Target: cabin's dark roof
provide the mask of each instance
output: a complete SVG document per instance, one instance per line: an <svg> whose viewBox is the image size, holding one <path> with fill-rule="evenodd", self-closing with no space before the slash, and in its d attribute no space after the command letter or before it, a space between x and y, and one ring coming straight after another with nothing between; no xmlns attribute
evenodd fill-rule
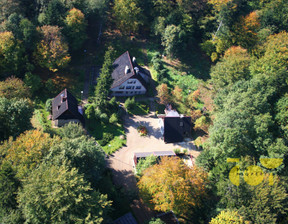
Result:
<svg viewBox="0 0 288 224"><path fill-rule="evenodd" d="M111 88L112 89L120 85L129 79L132 78L138 79L145 88L147 88L147 84L143 78L142 79L141 75L137 75L135 71L134 70L135 67L138 67L141 72L147 75L147 72L140 66L136 63L133 64L129 53L127 50L125 53L124 53L115 60L113 64L113 69L112 76L113 82ZM129 71L126 75L125 72L125 67L128 66L129 70Z"/></svg>
<svg viewBox="0 0 288 224"><path fill-rule="evenodd" d="M69 118L67 117L69 119L77 119L84 123L84 117L79 113L78 108L78 103L75 97L66 89L65 89L61 92L53 99L52 104L52 119L54 120L61 119L65 119L65 115L68 116L65 114L69 114Z"/></svg>
<svg viewBox="0 0 288 224"><path fill-rule="evenodd" d="M131 213L128 213L123 216L119 218L110 224L137 224L137 222Z"/></svg>
<svg viewBox="0 0 288 224"><path fill-rule="evenodd" d="M190 135L192 126L191 117L164 117L164 141L167 143L172 143L181 142L183 141L185 136L189 136Z"/></svg>

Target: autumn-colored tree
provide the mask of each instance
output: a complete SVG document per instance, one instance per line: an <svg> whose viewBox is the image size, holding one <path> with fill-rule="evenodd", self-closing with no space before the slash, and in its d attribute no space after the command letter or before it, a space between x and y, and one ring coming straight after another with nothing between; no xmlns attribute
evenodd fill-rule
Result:
<svg viewBox="0 0 288 224"><path fill-rule="evenodd" d="M244 16L240 17L240 21L234 25L233 31L232 33L232 37L234 37L236 41L236 43L243 47L247 49L250 49L254 47L258 40L257 33L257 32L260 28L260 21L258 16L256 12L252 12L246 16Z"/></svg>
<svg viewBox="0 0 288 224"><path fill-rule="evenodd" d="M211 220L209 224L232 224L230 223L237 224L247 224L250 222L245 222L243 217L236 211L230 210L226 210L228 211L222 211L221 213Z"/></svg>
<svg viewBox="0 0 288 224"><path fill-rule="evenodd" d="M187 98L186 100L187 104L188 105L190 109L194 109L196 107L199 100L200 94L200 90L198 89L196 90L195 91L190 93Z"/></svg>
<svg viewBox="0 0 288 224"><path fill-rule="evenodd" d="M138 184L140 194L144 201L154 208L155 210L162 211L168 211L173 210L175 214L183 219L190 224L195 212L201 210L203 201L207 196L206 187L207 183L207 174L201 169L195 166L190 168L185 165L182 160L176 157L172 158L164 157L159 164L157 164L145 170Z"/></svg>
<svg viewBox="0 0 288 224"><path fill-rule="evenodd" d="M15 141L11 138L3 143L0 147L0 151L4 153L6 157L2 160L12 164L13 169L17 171L17 177L22 178L26 176L36 167L40 164L44 156L46 156L49 151L51 146L57 141L59 142L59 138L52 139L49 134L41 132L37 130L31 130L24 133L17 137Z"/></svg>
<svg viewBox="0 0 288 224"><path fill-rule="evenodd" d="M66 28L65 30L67 34L68 40L72 49L76 50L80 48L87 37L86 32L87 23L84 15L79 9L73 8L68 13L65 19Z"/></svg>
<svg viewBox="0 0 288 224"><path fill-rule="evenodd" d="M256 63L252 64L251 69L252 74L267 74L270 78L270 82L274 80L279 83L279 87L283 85L287 79L286 73L288 68L288 32L282 32L280 33L269 36L264 46L264 54Z"/></svg>
<svg viewBox="0 0 288 224"><path fill-rule="evenodd" d="M8 99L16 98L18 99L23 98L27 98L31 97L31 94L29 89L24 83L21 79L13 77L9 77L4 81L0 82L0 97L4 97Z"/></svg>
<svg viewBox="0 0 288 224"><path fill-rule="evenodd" d="M229 3L233 1L234 0L208 0L208 3L212 5L213 5L213 7L216 11L220 11L222 8L223 7Z"/></svg>
<svg viewBox="0 0 288 224"><path fill-rule="evenodd" d="M116 23L120 30L125 33L137 32L139 28L139 27L142 23L141 14L141 8L137 5L139 5L138 0L115 0L113 9L115 18L116 18Z"/></svg>
<svg viewBox="0 0 288 224"><path fill-rule="evenodd" d="M249 68L251 60L249 55L247 52L247 50L242 48L238 46L233 46L226 51L223 58L213 67L212 66L211 77L213 81L214 87L216 89L222 88L227 85L230 85L241 79L246 79L250 78L250 73Z"/></svg>
<svg viewBox="0 0 288 224"><path fill-rule="evenodd" d="M182 89L178 87L180 86L176 85L173 91L172 90L173 100L175 103L181 103L183 98L182 93Z"/></svg>
<svg viewBox="0 0 288 224"><path fill-rule="evenodd" d="M167 84L163 83L156 88L157 90L157 96L159 99L159 103L162 104L167 105L165 104L169 103L170 99L170 96Z"/></svg>
<svg viewBox="0 0 288 224"><path fill-rule="evenodd" d="M37 44L36 50L34 54L35 59L40 66L43 67L47 68L52 71L57 71L58 69L59 68L67 66L67 65L70 61L70 56L68 52L68 46L66 42L65 43L64 38L61 33L61 29L56 26L52 26L46 25L39 28L37 29L39 33L40 33L42 37L40 43Z"/></svg>

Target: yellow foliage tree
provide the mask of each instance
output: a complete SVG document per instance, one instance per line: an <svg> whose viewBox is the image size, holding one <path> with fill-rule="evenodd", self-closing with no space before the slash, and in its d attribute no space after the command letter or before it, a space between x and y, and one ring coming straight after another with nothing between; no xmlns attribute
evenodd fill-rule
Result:
<svg viewBox="0 0 288 224"><path fill-rule="evenodd" d="M191 167L186 166L183 161L176 157L172 158L164 157L159 164L157 164L145 170L138 184L140 194L144 201L154 208L155 210L162 211L168 211L172 210L180 217L188 222L192 219L194 211L201 208L203 199L207 197L206 188L207 182L208 184L207 175L202 169L195 166Z"/></svg>
<svg viewBox="0 0 288 224"><path fill-rule="evenodd" d="M40 164L43 158L48 152L50 147L56 142L61 140L58 138L51 138L49 134L41 132L37 130L31 130L24 133L17 137L15 141L11 138L3 143L0 147L0 155L4 156L3 163L8 161L17 172L17 177L22 178L31 172L36 166Z"/></svg>
<svg viewBox="0 0 288 224"><path fill-rule="evenodd" d="M237 224L249 224L249 222L245 221L244 220L242 216L241 217L237 211L231 211L227 210L229 211L222 211L221 213L211 220L209 224L232 224L230 223Z"/></svg>

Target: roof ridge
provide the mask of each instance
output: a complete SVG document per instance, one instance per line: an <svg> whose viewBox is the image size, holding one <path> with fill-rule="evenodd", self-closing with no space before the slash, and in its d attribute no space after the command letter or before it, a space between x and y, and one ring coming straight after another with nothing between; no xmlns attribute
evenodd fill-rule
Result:
<svg viewBox="0 0 288 224"><path fill-rule="evenodd" d="M133 75L132 76L136 75L135 74L133 65L131 59L129 52L130 51L127 51L129 60L132 70L133 71L131 71ZM125 51L125 53L126 53L126 52Z"/></svg>
<svg viewBox="0 0 288 224"><path fill-rule="evenodd" d="M54 96L54 99L59 96L63 91L64 93L66 89L67 90L66 88L60 92L55 98Z"/></svg>

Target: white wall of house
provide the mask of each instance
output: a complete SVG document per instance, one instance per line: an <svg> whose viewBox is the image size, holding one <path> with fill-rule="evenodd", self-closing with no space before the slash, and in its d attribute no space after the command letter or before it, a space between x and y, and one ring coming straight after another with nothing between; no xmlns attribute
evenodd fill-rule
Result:
<svg viewBox="0 0 288 224"><path fill-rule="evenodd" d="M111 89L113 97L114 96L131 96L145 94L147 90L146 89L141 83L138 79L135 79L131 78L126 81L119 86L115 87L116 88Z"/></svg>

